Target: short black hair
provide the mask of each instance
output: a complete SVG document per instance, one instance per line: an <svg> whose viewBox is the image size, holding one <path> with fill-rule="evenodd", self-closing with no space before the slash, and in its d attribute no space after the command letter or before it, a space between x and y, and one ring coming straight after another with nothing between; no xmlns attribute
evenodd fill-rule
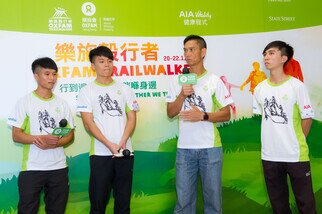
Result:
<svg viewBox="0 0 322 214"><path fill-rule="evenodd" d="M104 46L99 46L95 48L90 51L89 55L89 59L92 64L93 62L95 57L100 56L104 56L112 60L114 60L114 56L112 52L108 47Z"/></svg>
<svg viewBox="0 0 322 214"><path fill-rule="evenodd" d="M191 35L187 36L184 40L183 43L185 46L185 43L191 40L196 40L198 43L201 49L203 48L207 48L207 45L205 39L200 36L196 35Z"/></svg>
<svg viewBox="0 0 322 214"><path fill-rule="evenodd" d="M294 54L294 50L293 47L286 43L282 41L277 41L279 40L271 42L264 48L264 49L262 53L264 54L268 49L273 48L277 48L281 51L281 55L283 56L287 56L288 58L284 65L292 58Z"/></svg>
<svg viewBox="0 0 322 214"><path fill-rule="evenodd" d="M43 58L38 58L35 60L33 62L31 66L32 72L35 73L38 68L42 68L51 69L55 70L57 73L58 69L57 65L54 60L48 57L41 57Z"/></svg>

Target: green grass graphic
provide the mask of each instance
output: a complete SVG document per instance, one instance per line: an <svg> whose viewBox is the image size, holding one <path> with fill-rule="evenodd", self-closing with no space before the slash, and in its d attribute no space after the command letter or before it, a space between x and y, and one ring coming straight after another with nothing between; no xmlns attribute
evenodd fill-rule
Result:
<svg viewBox="0 0 322 214"><path fill-rule="evenodd" d="M252 117L222 125L219 129L222 139L224 152L223 169L223 213L238 213L242 214L255 213L271 213L264 182L260 158L260 117ZM175 186L175 155L177 138L173 138L161 143L158 152L135 151L135 158L133 184L131 207L131 213L142 213L146 214L151 213L160 213L161 214L172 213L174 208L176 199ZM66 213L75 213L84 214L89 212L88 188L89 172L89 160L88 153L84 153L68 159L70 184L70 193ZM322 146L318 145L321 140L322 123L314 120L308 140L311 154L311 162L313 183L318 209L318 213L322 212L322 190L322 178L319 174L322 167ZM0 186L0 214L7 214L16 213L16 206L18 201L17 178L15 176L10 179L2 180ZM197 213L202 213L202 195L200 189L201 185L199 182L199 190L197 208ZM107 213L112 213L113 207L113 199L112 198L107 208ZM297 213L294 203L294 198L291 198L293 213ZM43 201L41 201L40 213L45 213Z"/></svg>

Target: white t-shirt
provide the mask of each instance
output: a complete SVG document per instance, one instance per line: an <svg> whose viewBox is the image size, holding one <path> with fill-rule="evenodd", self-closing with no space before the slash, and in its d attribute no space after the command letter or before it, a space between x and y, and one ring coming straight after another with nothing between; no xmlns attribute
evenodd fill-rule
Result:
<svg viewBox="0 0 322 214"><path fill-rule="evenodd" d="M206 71L203 75L199 76L197 80L197 84L193 86L194 94L186 98L182 106L181 111L188 110L192 109L189 103L192 103L196 106L203 112L214 112L216 109L224 107L233 103L233 101L227 89L221 79L217 77L217 76ZM197 149L217 147L221 147L221 141L220 136L215 123L210 122L206 121L200 121L196 122L184 121L179 118L179 127L178 148L193 149ZM180 94L182 86L178 84L177 78L176 81L171 83L166 100L166 102L170 103L175 101L177 96Z"/></svg>
<svg viewBox="0 0 322 214"><path fill-rule="evenodd" d="M54 128L59 127L59 123L62 119L66 119L68 122L68 127L74 128L74 121L68 104L62 99L54 95L49 99L44 99L40 97L34 92L28 94L19 100L10 116L8 118L7 123L8 125L23 129L26 134L35 135L44 135L51 134ZM66 158L63 147L60 147L52 149L43 150L32 144L23 144L23 152L22 171L31 170L52 170L61 169L67 167Z"/></svg>
<svg viewBox="0 0 322 214"><path fill-rule="evenodd" d="M113 143L119 144L127 122L127 117L126 113L131 110L138 111L139 107L134 94L130 87L124 84L113 81L113 82L107 85L100 84L95 81L82 88L77 99L77 112L89 112L93 114L93 118L96 125L107 139ZM97 138L92 137L90 152L90 155L108 156L113 155L106 145L96 139ZM130 137L126 144L126 148L132 151L131 140Z"/></svg>
<svg viewBox="0 0 322 214"><path fill-rule="evenodd" d="M302 119L314 117L314 112L312 108L308 93L303 83L297 79L290 76L287 80L279 84L272 84L269 79L267 79L260 83L255 89L253 100L253 113L258 114L262 114L261 139L262 144L261 153L263 160L281 162L292 162L307 161L309 160L308 151L308 147L306 143L306 139L301 126Z"/></svg>

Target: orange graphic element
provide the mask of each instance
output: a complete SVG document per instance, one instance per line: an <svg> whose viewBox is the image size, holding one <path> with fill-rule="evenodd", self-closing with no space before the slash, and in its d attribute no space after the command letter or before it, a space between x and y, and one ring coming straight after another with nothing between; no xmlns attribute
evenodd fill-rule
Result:
<svg viewBox="0 0 322 214"><path fill-rule="evenodd" d="M228 97L229 96L231 96L231 88L238 88L240 87L236 85L228 82L226 77L225 76L221 76L220 79L222 80L226 87L229 93ZM236 107L234 103L232 103L233 104L230 104L231 109L232 109L234 119L235 117L236 119L236 114L237 112Z"/></svg>
<svg viewBox="0 0 322 214"><path fill-rule="evenodd" d="M248 84L250 81L250 88L249 90L253 95L255 87L261 82L267 78L264 72L260 70L260 65L256 60L252 65L254 69L250 74L246 81L240 86L240 90L243 91L244 86Z"/></svg>
<svg viewBox="0 0 322 214"><path fill-rule="evenodd" d="M142 48L141 49L142 51L141 55L145 57L145 61L157 61L158 59L158 52L157 52L159 49L157 44L153 44L149 42L148 43L142 44Z"/></svg>
<svg viewBox="0 0 322 214"><path fill-rule="evenodd" d="M288 64L285 64L284 69L285 74L290 75L302 81L303 83L304 81L304 79L302 73L301 67L299 62L293 58L291 58L291 60L286 63Z"/></svg>
<svg viewBox="0 0 322 214"><path fill-rule="evenodd" d="M59 61L63 60L66 64L67 61L75 61L76 54L75 50L75 46L71 43L62 43L64 44L57 43L55 49L55 61L59 62Z"/></svg>

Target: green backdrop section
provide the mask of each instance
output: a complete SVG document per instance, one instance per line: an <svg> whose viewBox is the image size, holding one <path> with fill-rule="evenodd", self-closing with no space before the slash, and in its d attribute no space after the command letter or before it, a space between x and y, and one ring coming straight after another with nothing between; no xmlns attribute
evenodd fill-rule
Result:
<svg viewBox="0 0 322 214"><path fill-rule="evenodd" d="M273 31L308 27L322 25L322 1L310 0L228 0L205 0L201 1L191 0L165 0L151 3L145 0L102 1L96 0L90 2L74 0L51 1L47 0L10 0L2 3L0 9L0 19L5 21L0 21L0 30L57 34L81 35L124 36L180 36L192 33L204 35L223 35Z"/></svg>
<svg viewBox="0 0 322 214"><path fill-rule="evenodd" d="M246 118L226 124L219 128L223 141L224 156L223 165L223 213L234 213L245 214L254 213L267 214L272 212L270 208L264 182L260 158L260 118L256 116L251 118ZM160 144L159 150L155 152L135 151L135 158L133 184L131 206L131 213L138 214L156 214L160 213L165 214L172 213L176 201L175 186L175 161L176 137L165 141ZM89 212L88 188L89 170L89 162L88 153L84 153L73 157L68 157L70 185L70 194L68 203L66 213L71 213L84 214ZM314 120L311 132L308 139L309 143L313 184L317 205L318 214L322 212L322 178L319 174L322 167L322 148L319 144L322 140L320 132L322 128L322 122ZM17 178L15 175L12 179L3 179L0 185L0 205L0 213L15 213L18 199ZM203 213L202 202L202 196L199 184L198 209L197 213ZM291 202L293 213L298 213L294 201L292 197ZM112 213L113 207L113 198L107 209L107 213ZM43 201L41 204L40 213L45 213ZM253 130L249 135L250 126Z"/></svg>

